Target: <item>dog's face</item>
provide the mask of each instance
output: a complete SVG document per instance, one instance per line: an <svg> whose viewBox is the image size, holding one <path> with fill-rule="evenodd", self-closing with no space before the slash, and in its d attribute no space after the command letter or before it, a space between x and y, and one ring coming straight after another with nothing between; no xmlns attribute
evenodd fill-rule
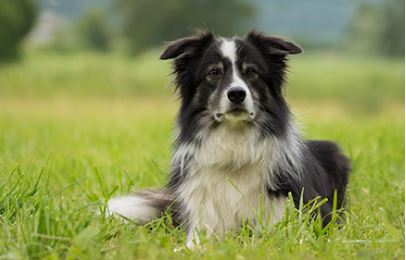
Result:
<svg viewBox="0 0 406 260"><path fill-rule="evenodd" d="M253 32L242 38L235 38L229 39L220 37L216 37L209 33L204 33L194 37L180 39L170 44L161 56L161 59L174 59L174 69L176 76L176 83L180 91L182 102L180 121L188 122L188 124L194 124L194 128L208 126L229 125L235 127L241 127L261 124L273 128L277 128L278 121L282 121L283 113L289 113L282 94L282 85L284 80L287 54L301 53L301 48L295 44L276 37L266 36Z"/></svg>

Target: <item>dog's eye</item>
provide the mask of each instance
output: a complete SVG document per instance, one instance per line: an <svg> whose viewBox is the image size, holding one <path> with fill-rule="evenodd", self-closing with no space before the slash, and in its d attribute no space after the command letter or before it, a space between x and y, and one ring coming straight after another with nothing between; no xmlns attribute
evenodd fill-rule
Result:
<svg viewBox="0 0 406 260"><path fill-rule="evenodd" d="M216 76L221 74L221 71L218 69L213 69L209 71L208 75L211 76Z"/></svg>
<svg viewBox="0 0 406 260"><path fill-rule="evenodd" d="M211 79L216 79L220 77L222 72L221 71L220 69L211 69L208 73L208 78Z"/></svg>
<svg viewBox="0 0 406 260"><path fill-rule="evenodd" d="M255 69L251 68L247 68L246 73L247 76L252 77L256 77L257 75L257 71Z"/></svg>

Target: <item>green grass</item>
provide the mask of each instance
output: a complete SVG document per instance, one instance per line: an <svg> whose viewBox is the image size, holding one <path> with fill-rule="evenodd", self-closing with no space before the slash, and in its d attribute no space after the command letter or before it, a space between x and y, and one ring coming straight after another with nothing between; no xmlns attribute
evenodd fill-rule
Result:
<svg viewBox="0 0 406 260"><path fill-rule="evenodd" d="M165 76L168 70L167 65L156 65L151 53L134 61L118 58L89 55L58 57L34 54L21 63L0 69L0 258L95 259L144 259L148 258L175 259L203 258L208 259L348 259L400 259L404 258L404 132L403 91L403 73L399 62L381 61L365 62L354 59L330 61L330 67L325 64L324 55L296 61L289 86L296 89L288 92L293 108L303 125L303 132L308 138L337 140L354 162L348 192L348 207L346 224L341 228L333 225L325 236L315 224L300 221L300 213L291 207L281 223L261 234L250 235L249 227L234 236L229 236L220 241L203 241L203 252L173 251L185 244L185 232L172 226L169 219L162 219L143 227L97 214L110 196L126 193L136 188L161 186L165 183L169 166L173 119L176 113L177 101L169 96L170 90L159 93L168 80ZM350 88L336 89L354 83L360 88L358 101L345 101ZM330 80L325 72L333 68L343 74L342 81ZM382 91L384 102L375 100L368 88L368 84ZM358 106L375 109L367 113ZM318 89L327 84L331 90ZM359 69L356 64L369 64Z"/></svg>

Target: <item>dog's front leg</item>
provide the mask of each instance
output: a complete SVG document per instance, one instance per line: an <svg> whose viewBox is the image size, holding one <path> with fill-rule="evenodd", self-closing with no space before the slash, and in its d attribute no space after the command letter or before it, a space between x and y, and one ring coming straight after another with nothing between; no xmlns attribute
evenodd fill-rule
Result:
<svg viewBox="0 0 406 260"><path fill-rule="evenodd" d="M201 245L200 236L202 235L206 237L204 238L209 238L215 236L217 236L216 235L212 227L201 221L196 222L191 224L190 225L187 232L186 239L186 247L191 250L201 249Z"/></svg>
<svg viewBox="0 0 406 260"><path fill-rule="evenodd" d="M186 246L184 246L178 247L174 249L174 252L180 252L186 249L188 249L192 251L195 251L196 249L200 249L200 239L198 229L194 228L188 230L186 236Z"/></svg>
<svg viewBox="0 0 406 260"><path fill-rule="evenodd" d="M198 247L200 246L200 242L199 231L197 228L198 227L193 227L187 232L186 241L186 247L191 250L193 251Z"/></svg>

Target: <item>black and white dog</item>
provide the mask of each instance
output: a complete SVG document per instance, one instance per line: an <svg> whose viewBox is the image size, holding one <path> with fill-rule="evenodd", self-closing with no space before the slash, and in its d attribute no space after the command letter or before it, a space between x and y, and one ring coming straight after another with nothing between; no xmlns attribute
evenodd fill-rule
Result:
<svg viewBox="0 0 406 260"><path fill-rule="evenodd" d="M333 205L333 198L336 190L338 208L342 206L350 168L348 160L335 143L327 141L309 141L303 140L295 124L283 94L283 87L286 77L287 55L301 53L302 49L296 44L277 37L251 32L244 38L222 38L209 33L202 33L196 36L180 39L170 44L161 55L161 60L174 59L174 70L176 84L181 98L181 105L177 122L177 133L169 181L165 188L157 190L141 191L131 195L111 199L108 204L108 213L121 215L142 224L160 216L165 209L169 208L176 222L185 225L187 232L187 247L192 248L198 241L198 232L203 231L209 235L221 235L227 232L238 230L243 221L249 221L259 228L279 221L283 215L288 194L291 193L297 207L302 197L304 203L319 196L329 200L319 209L325 225L330 222Z"/></svg>

